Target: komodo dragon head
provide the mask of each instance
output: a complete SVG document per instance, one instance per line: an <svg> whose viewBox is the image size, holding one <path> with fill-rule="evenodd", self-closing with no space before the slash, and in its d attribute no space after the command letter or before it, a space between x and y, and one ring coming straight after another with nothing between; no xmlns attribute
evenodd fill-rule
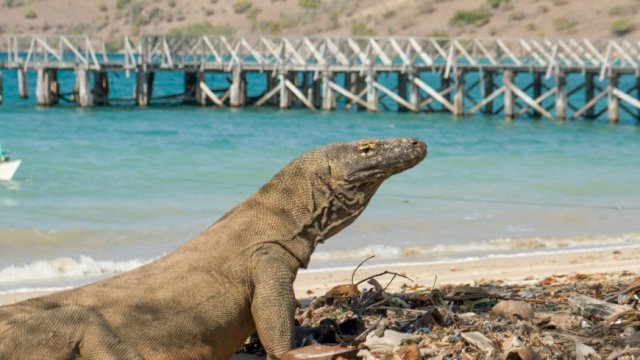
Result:
<svg viewBox="0 0 640 360"><path fill-rule="evenodd" d="M338 232L350 224L359 216L379 187L385 180L392 176L416 165L427 156L427 147L424 142L411 138L398 138L394 139L375 140L370 139L344 143L334 143L315 150L326 158L326 167L316 174L321 181L325 181L325 185L330 189L330 194L326 194L329 204L325 207L323 216L318 219L323 228L323 236L317 240L321 242ZM314 157L313 152L308 155Z"/></svg>
<svg viewBox="0 0 640 360"><path fill-rule="evenodd" d="M263 223L272 223L270 227L262 226L260 231L264 233L266 239L280 237L276 234L265 234L278 228L288 229L278 234L294 234L292 241L283 241L279 242L297 256L303 267L308 264L309 257L317 244L323 242L353 222L362 212L382 182L391 176L414 166L424 159L427 153L427 148L424 142L411 138L399 138L395 139L371 140L329 144L306 153L294 160L278 173L243 205L261 214L272 214L268 216L260 215ZM307 240L302 244L293 238Z"/></svg>

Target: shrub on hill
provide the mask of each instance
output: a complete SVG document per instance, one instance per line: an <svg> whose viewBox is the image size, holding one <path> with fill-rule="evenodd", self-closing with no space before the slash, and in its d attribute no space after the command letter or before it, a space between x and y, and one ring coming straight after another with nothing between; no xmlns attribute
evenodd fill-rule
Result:
<svg viewBox="0 0 640 360"><path fill-rule="evenodd" d="M232 7L235 13L240 14L244 13L252 7L252 3L250 1L246 0L237 0L233 3Z"/></svg>
<svg viewBox="0 0 640 360"><path fill-rule="evenodd" d="M319 0L299 0L298 4L299 4L300 7L307 9L317 9L319 8L321 4Z"/></svg>
<svg viewBox="0 0 640 360"><path fill-rule="evenodd" d="M216 35L231 36L236 32L233 28L227 24L216 26L212 25L211 23L206 21L201 22L179 27L174 28L169 31L168 35L174 37L193 37L205 35Z"/></svg>
<svg viewBox="0 0 640 360"><path fill-rule="evenodd" d="M612 22L610 28L613 33L617 36L622 36L627 34L633 31L634 30L634 26L633 22L629 19L623 18L625 19L619 19Z"/></svg>
<svg viewBox="0 0 640 360"><path fill-rule="evenodd" d="M351 34L355 36L375 36L376 32L368 27L366 22L362 21L355 21L352 25Z"/></svg>
<svg viewBox="0 0 640 360"><path fill-rule="evenodd" d="M8 8L19 7L25 5L25 0L4 0L3 3L4 7Z"/></svg>
<svg viewBox="0 0 640 360"><path fill-rule="evenodd" d="M37 15L35 11L31 9L30 9L28 10L27 10L23 13L24 17L24 18L29 19L33 19L37 18Z"/></svg>
<svg viewBox="0 0 640 360"><path fill-rule="evenodd" d="M510 3L510 0L487 0L488 4L493 8L497 8L504 4L506 4Z"/></svg>
<svg viewBox="0 0 640 360"><path fill-rule="evenodd" d="M455 26L469 26L467 25L481 26L489 22L489 17L487 12L483 9L476 9L472 10L458 10L449 21L450 25Z"/></svg>

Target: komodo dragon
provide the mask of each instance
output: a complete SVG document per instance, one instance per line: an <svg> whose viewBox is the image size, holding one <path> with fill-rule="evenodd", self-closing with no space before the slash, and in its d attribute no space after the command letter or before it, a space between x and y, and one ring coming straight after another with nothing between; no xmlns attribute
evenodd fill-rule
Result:
<svg viewBox="0 0 640 360"><path fill-rule="evenodd" d="M173 252L139 268L102 281L0 308L0 359L228 359L255 329L270 357L278 358L293 346L295 300L293 283L299 268L305 268L315 247L350 224L359 216L383 181L393 175L418 164L426 155L426 144L415 139L403 138L330 144L309 152L294 160L251 196L228 212L202 233Z"/></svg>

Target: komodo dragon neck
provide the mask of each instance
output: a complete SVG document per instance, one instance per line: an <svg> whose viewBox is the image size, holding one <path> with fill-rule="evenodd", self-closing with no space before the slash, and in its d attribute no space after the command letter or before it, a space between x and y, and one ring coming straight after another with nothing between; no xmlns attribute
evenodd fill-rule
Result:
<svg viewBox="0 0 640 360"><path fill-rule="evenodd" d="M213 243L234 238L234 244L228 244L243 251L268 243L276 244L291 254L296 260L295 268L306 268L316 245L323 242L350 224L360 215L379 186L379 183L368 183L357 186L341 182L332 177L330 165L323 155L312 152L295 160L283 169L249 198L231 210L193 241L198 242L205 241ZM229 237L228 232L232 232L236 235ZM220 233L225 233L224 238L220 237Z"/></svg>

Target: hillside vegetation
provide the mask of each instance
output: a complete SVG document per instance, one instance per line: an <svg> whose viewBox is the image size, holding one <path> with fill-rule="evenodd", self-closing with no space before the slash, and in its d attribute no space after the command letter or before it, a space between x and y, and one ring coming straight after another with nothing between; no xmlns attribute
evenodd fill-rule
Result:
<svg viewBox="0 0 640 360"><path fill-rule="evenodd" d="M637 37L640 17L640 0L393 0L389 1L369 0L115 0L0 0L0 33L89 34L111 39L126 35L169 33L186 35L203 34L287 36L310 35L341 35L486 36L611 37Z"/></svg>

